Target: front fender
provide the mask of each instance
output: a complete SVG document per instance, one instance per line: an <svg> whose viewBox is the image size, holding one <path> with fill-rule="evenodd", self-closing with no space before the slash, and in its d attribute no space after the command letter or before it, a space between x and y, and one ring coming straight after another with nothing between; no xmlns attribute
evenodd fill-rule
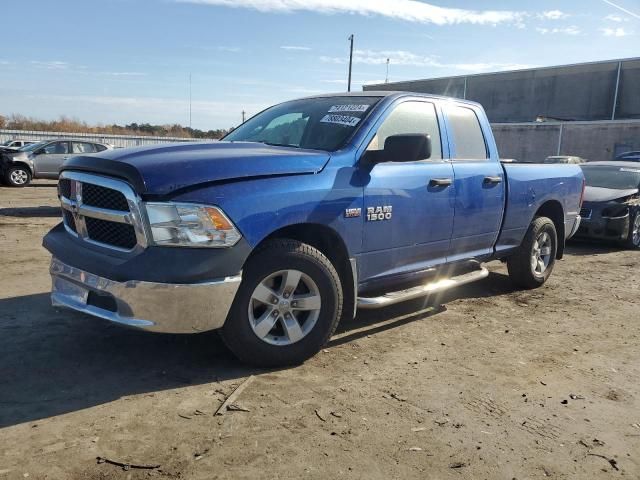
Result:
<svg viewBox="0 0 640 480"><path fill-rule="evenodd" d="M350 256L360 252L363 222L362 216L346 218L345 211L350 208L363 208L363 190L356 178L358 174L354 167L336 167L326 169L318 174L307 174L239 181L220 185L214 185L172 197L174 201L194 202L215 205L221 208L235 224L249 244L253 248L272 233L285 227L304 223L324 225L333 229L343 240Z"/></svg>

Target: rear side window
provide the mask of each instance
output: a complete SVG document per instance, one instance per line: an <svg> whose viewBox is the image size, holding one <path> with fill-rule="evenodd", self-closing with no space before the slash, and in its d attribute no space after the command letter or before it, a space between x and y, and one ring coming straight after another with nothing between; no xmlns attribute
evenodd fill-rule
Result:
<svg viewBox="0 0 640 480"><path fill-rule="evenodd" d="M81 142L73 142L72 146L73 148L73 153L94 153L95 151L94 144Z"/></svg>
<svg viewBox="0 0 640 480"><path fill-rule="evenodd" d="M478 118L473 110L469 108L458 106L446 106L447 115L452 131L453 138L455 146L455 159L488 159L487 151L485 141Z"/></svg>
<svg viewBox="0 0 640 480"><path fill-rule="evenodd" d="M440 130L434 104L426 102L409 101L399 104L384 121L379 128L376 134L367 148L368 151L375 151L384 149L384 145L387 137L400 134L426 134L430 135L432 146L432 153L430 159L442 159L442 153L440 139Z"/></svg>
<svg viewBox="0 0 640 480"><path fill-rule="evenodd" d="M108 148L104 145L98 144L95 144L96 152L100 152L105 150Z"/></svg>

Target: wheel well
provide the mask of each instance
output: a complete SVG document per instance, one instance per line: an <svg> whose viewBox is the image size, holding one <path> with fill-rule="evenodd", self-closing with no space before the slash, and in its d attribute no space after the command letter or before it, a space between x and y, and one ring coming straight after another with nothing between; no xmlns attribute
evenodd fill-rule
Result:
<svg viewBox="0 0 640 480"><path fill-rule="evenodd" d="M296 240L312 246L324 254L332 263L340 277L342 285L344 302L343 309L343 319L353 316L356 298L356 292L354 286L354 276L352 270L348 251L344 242L338 233L329 227L320 224L305 223L287 226L273 232L259 243L276 238L284 238Z"/></svg>
<svg viewBox="0 0 640 480"><path fill-rule="evenodd" d="M563 208L559 201L551 200L544 203L538 210L535 215L535 217L543 216L552 220L555 226L558 238L558 245L556 258L560 260L563 256L565 244L565 220Z"/></svg>
<svg viewBox="0 0 640 480"><path fill-rule="evenodd" d="M14 161L10 162L6 162L3 167L1 171L6 172L11 168L16 166L20 166L26 168L33 177L33 171L29 165L25 162L19 161Z"/></svg>

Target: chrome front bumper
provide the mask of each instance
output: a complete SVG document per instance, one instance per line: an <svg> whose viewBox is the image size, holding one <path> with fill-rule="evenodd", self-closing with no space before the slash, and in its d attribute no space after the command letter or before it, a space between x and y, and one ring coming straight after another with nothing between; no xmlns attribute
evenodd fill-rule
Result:
<svg viewBox="0 0 640 480"><path fill-rule="evenodd" d="M51 297L53 306L65 307L97 317L121 324L155 332L174 333L192 333L216 329L223 326L241 281L241 275L217 279L206 283L186 284L172 284L137 281L117 282L79 269L66 264L54 257L51 262L52 290Z"/></svg>
<svg viewBox="0 0 640 480"><path fill-rule="evenodd" d="M571 229L569 234L566 238L567 240L571 238L575 235L579 228L581 223L581 216L577 215L574 221L574 223L572 229Z"/></svg>

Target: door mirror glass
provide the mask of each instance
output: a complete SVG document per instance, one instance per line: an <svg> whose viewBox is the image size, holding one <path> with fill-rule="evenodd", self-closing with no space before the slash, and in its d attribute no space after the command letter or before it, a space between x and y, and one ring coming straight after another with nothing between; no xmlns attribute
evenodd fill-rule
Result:
<svg viewBox="0 0 640 480"><path fill-rule="evenodd" d="M386 137L382 158L382 161L389 162L411 162L429 159L431 156L431 140L430 135L420 134L399 134Z"/></svg>

